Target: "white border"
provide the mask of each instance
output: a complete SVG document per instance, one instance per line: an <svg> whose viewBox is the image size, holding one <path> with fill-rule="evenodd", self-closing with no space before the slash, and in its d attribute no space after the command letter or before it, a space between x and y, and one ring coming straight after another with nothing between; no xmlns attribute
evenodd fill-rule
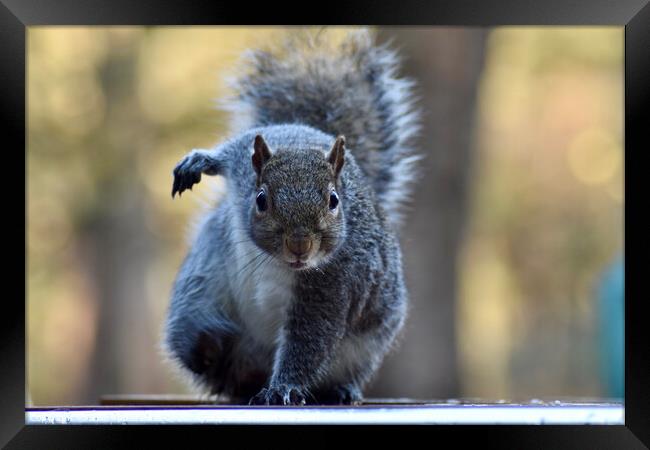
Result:
<svg viewBox="0 0 650 450"><path fill-rule="evenodd" d="M573 405L551 406L489 405L437 405L429 406L357 407L221 407L199 408L143 408L31 410L26 412L26 425L42 425L65 424L75 425L94 424L98 425L135 424L324 424L589 424L624 425L624 407L620 405Z"/></svg>

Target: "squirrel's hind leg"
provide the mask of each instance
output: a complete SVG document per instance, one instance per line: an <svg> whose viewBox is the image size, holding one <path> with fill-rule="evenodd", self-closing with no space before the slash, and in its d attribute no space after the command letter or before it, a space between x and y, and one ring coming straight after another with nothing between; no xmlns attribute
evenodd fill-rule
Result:
<svg viewBox="0 0 650 450"><path fill-rule="evenodd" d="M233 350L239 337L236 331L226 325L221 326L219 319L208 320L204 319L198 320L190 315L184 316L177 315L169 320L167 329L166 344L167 351L180 366L191 373L194 380L214 394L223 392L232 376L233 356Z"/></svg>
<svg viewBox="0 0 650 450"><path fill-rule="evenodd" d="M205 328L192 336L185 335L181 345L168 344L177 360L184 368L190 372L194 380L212 395L226 395L230 403L240 404L247 404L250 398L262 388L267 382L269 374L251 364L247 357L240 352L241 339L239 334L220 328L209 329Z"/></svg>

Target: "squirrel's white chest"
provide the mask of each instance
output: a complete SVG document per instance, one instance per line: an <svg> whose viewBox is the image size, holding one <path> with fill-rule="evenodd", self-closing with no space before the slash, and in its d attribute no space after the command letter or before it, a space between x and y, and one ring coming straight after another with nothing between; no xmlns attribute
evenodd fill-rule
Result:
<svg viewBox="0 0 650 450"><path fill-rule="evenodd" d="M238 274L234 281L233 289L237 308L247 334L259 344L265 347L275 347L281 329L284 324L289 306L293 300L293 294L294 276L290 269L280 266L274 261L266 260L267 256L260 256L258 261L253 261L255 256L244 256L251 252L244 249L238 253L243 256L237 259L237 267L234 267ZM259 262L263 260L267 262Z"/></svg>

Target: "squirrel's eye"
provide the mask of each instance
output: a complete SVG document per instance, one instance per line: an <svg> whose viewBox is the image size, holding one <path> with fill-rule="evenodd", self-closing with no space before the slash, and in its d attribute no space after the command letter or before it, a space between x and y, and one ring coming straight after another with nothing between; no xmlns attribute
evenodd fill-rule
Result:
<svg viewBox="0 0 650 450"><path fill-rule="evenodd" d="M337 193L334 191L330 192L329 207L330 210L334 210L338 205L339 203L339 199Z"/></svg>
<svg viewBox="0 0 650 450"><path fill-rule="evenodd" d="M267 200L265 191L262 188L257 195L256 200L257 207L259 211L266 211L268 205L267 204Z"/></svg>

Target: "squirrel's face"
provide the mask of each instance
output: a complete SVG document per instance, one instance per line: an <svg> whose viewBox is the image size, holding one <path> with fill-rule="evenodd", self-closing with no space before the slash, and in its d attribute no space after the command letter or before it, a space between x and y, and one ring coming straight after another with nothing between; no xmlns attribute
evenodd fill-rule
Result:
<svg viewBox="0 0 650 450"><path fill-rule="evenodd" d="M344 141L342 137L338 138L329 154L315 151L280 149L273 155L261 136L257 136L255 142L255 152L253 156L253 166L258 174L256 190L250 201L252 238L256 245L291 268L299 270L316 267L330 256L342 242L345 234L345 223L343 219L343 205L338 190L340 186L338 179L343 164L344 152Z"/></svg>

